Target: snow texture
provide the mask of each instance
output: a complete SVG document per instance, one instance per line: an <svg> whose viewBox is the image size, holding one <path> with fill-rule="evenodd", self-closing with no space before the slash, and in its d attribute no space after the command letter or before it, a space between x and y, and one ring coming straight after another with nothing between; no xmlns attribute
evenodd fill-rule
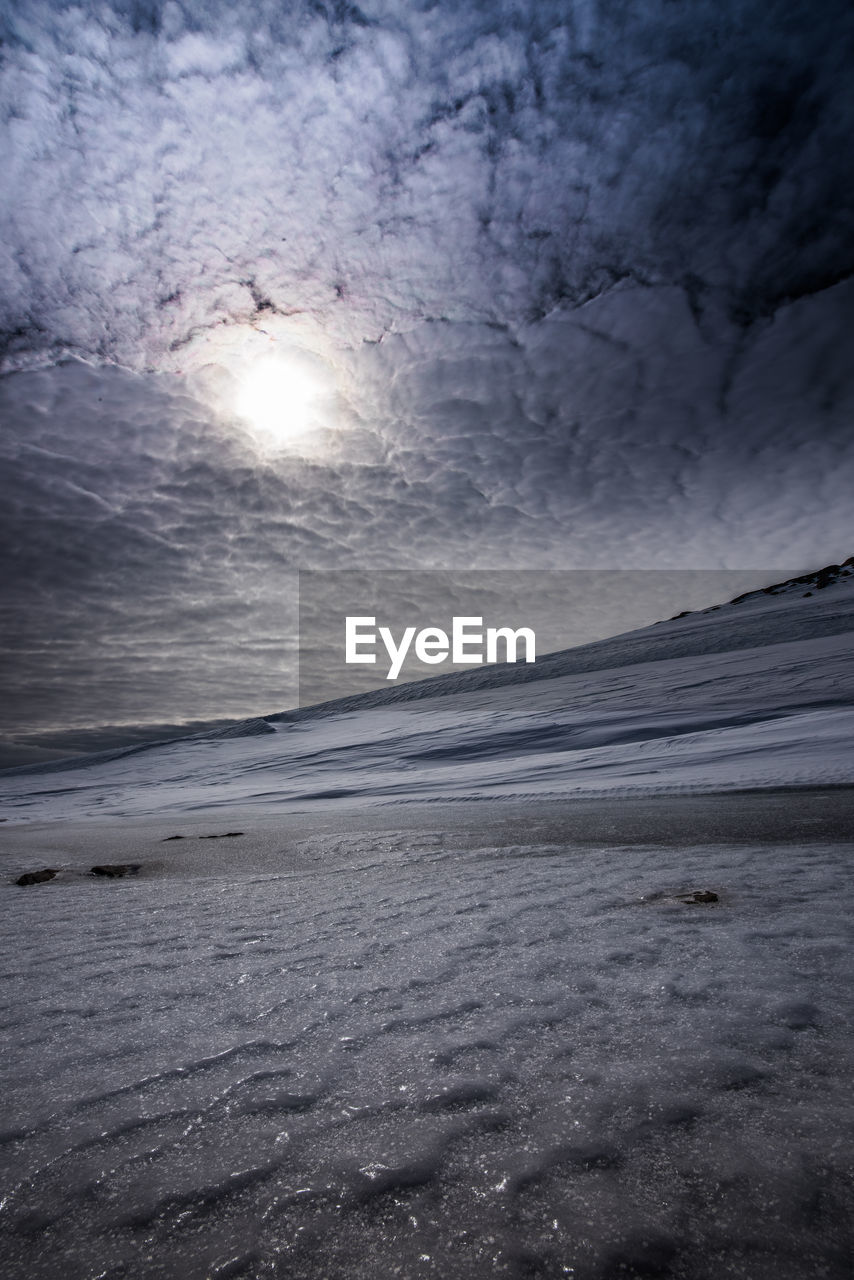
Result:
<svg viewBox="0 0 854 1280"><path fill-rule="evenodd" d="M262 870L229 840L229 861L204 874L181 860L204 825L183 822L184 844L153 845L165 826L147 829L149 847L169 850L169 875L105 884L72 877L33 889L3 888L10 914L3 1004L6 1189L2 1207L4 1274L10 1280L133 1278L403 1277L655 1276L792 1280L849 1275L852 1192L850 1177L851 849L826 837L837 796L778 805L775 836L713 842L721 801L692 809L679 833L679 801L655 802L640 830L584 840L584 815L532 807L471 815L445 809L410 819L263 828L268 853ZM724 803L730 817L744 805L744 827L767 833L769 813L737 799ZM686 906L674 895L701 885L719 893L714 906Z"/></svg>

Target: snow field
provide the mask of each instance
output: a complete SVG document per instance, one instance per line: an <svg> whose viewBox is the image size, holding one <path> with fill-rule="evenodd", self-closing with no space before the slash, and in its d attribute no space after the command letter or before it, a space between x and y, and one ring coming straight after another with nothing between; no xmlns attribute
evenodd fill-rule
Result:
<svg viewBox="0 0 854 1280"><path fill-rule="evenodd" d="M531 819L531 844L510 843L500 815L485 815L482 844L460 849L444 829L321 832L282 852L281 871L94 884L76 880L26 891L4 886L9 913L3 1002L5 1131L1 1250L7 1280L186 1277L566 1276L604 1280L623 1275L792 1280L848 1275L851 1256L851 1111L847 1083L851 1055L850 846L828 839L620 845L574 843L569 806L562 834ZM702 886L721 895L712 906L686 907L671 895Z"/></svg>

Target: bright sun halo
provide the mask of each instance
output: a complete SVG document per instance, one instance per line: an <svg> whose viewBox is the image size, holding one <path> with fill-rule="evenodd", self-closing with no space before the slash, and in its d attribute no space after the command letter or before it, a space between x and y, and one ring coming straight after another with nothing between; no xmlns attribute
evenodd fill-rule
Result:
<svg viewBox="0 0 854 1280"><path fill-rule="evenodd" d="M285 442L317 425L320 402L326 390L318 379L308 370L274 357L257 363L242 377L235 401L235 410L253 429L275 443Z"/></svg>

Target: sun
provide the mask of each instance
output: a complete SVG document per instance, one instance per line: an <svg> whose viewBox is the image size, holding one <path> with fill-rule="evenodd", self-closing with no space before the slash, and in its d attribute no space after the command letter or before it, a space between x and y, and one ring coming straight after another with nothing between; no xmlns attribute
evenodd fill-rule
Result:
<svg viewBox="0 0 854 1280"><path fill-rule="evenodd" d="M234 404L235 411L255 432L273 444L282 444L322 424L323 400L328 398L329 390L315 373L303 363L276 356L270 356L254 362L240 378Z"/></svg>

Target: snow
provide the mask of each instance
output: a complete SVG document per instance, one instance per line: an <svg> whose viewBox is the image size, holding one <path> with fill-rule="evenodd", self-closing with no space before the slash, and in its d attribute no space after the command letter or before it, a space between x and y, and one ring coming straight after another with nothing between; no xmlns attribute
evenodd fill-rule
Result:
<svg viewBox="0 0 854 1280"><path fill-rule="evenodd" d="M7 886L4 1089L8 1120L2 1148L10 1170L3 1208L6 1277L494 1275L615 1276L621 1256L664 1268L626 1274L765 1277L844 1276L850 1203L849 1110L852 864L849 847L828 838L827 816L851 820L833 792L789 804L777 793L779 827L791 822L794 839L705 842L721 799L651 800L633 835L636 801L625 801L616 843L589 838L567 806L461 814L431 806L398 829L389 821L267 829L269 849L259 863L234 840L207 874L197 862L204 823L182 824L185 842L149 845L149 854L172 859L170 874L102 885L77 876L27 892ZM747 826L769 829L767 799L733 798ZM719 893L718 905L687 907L671 895L699 885ZM669 815L687 803L688 841Z"/></svg>
<svg viewBox="0 0 854 1280"><path fill-rule="evenodd" d="M759 598L555 657L551 678L488 687L494 672L436 682L436 693L398 689L389 705L357 702L274 722L275 732L185 741L70 768L16 770L3 777L4 954L0 1241L4 1280L118 1280L545 1276L768 1280L849 1276L852 1258L851 1072L852 1008L851 580L839 580L818 593ZM103 882L86 874L95 862L140 861L139 877ZM13 876L44 865L59 869L54 881L21 890ZM708 889L718 900L691 906L678 895Z"/></svg>

